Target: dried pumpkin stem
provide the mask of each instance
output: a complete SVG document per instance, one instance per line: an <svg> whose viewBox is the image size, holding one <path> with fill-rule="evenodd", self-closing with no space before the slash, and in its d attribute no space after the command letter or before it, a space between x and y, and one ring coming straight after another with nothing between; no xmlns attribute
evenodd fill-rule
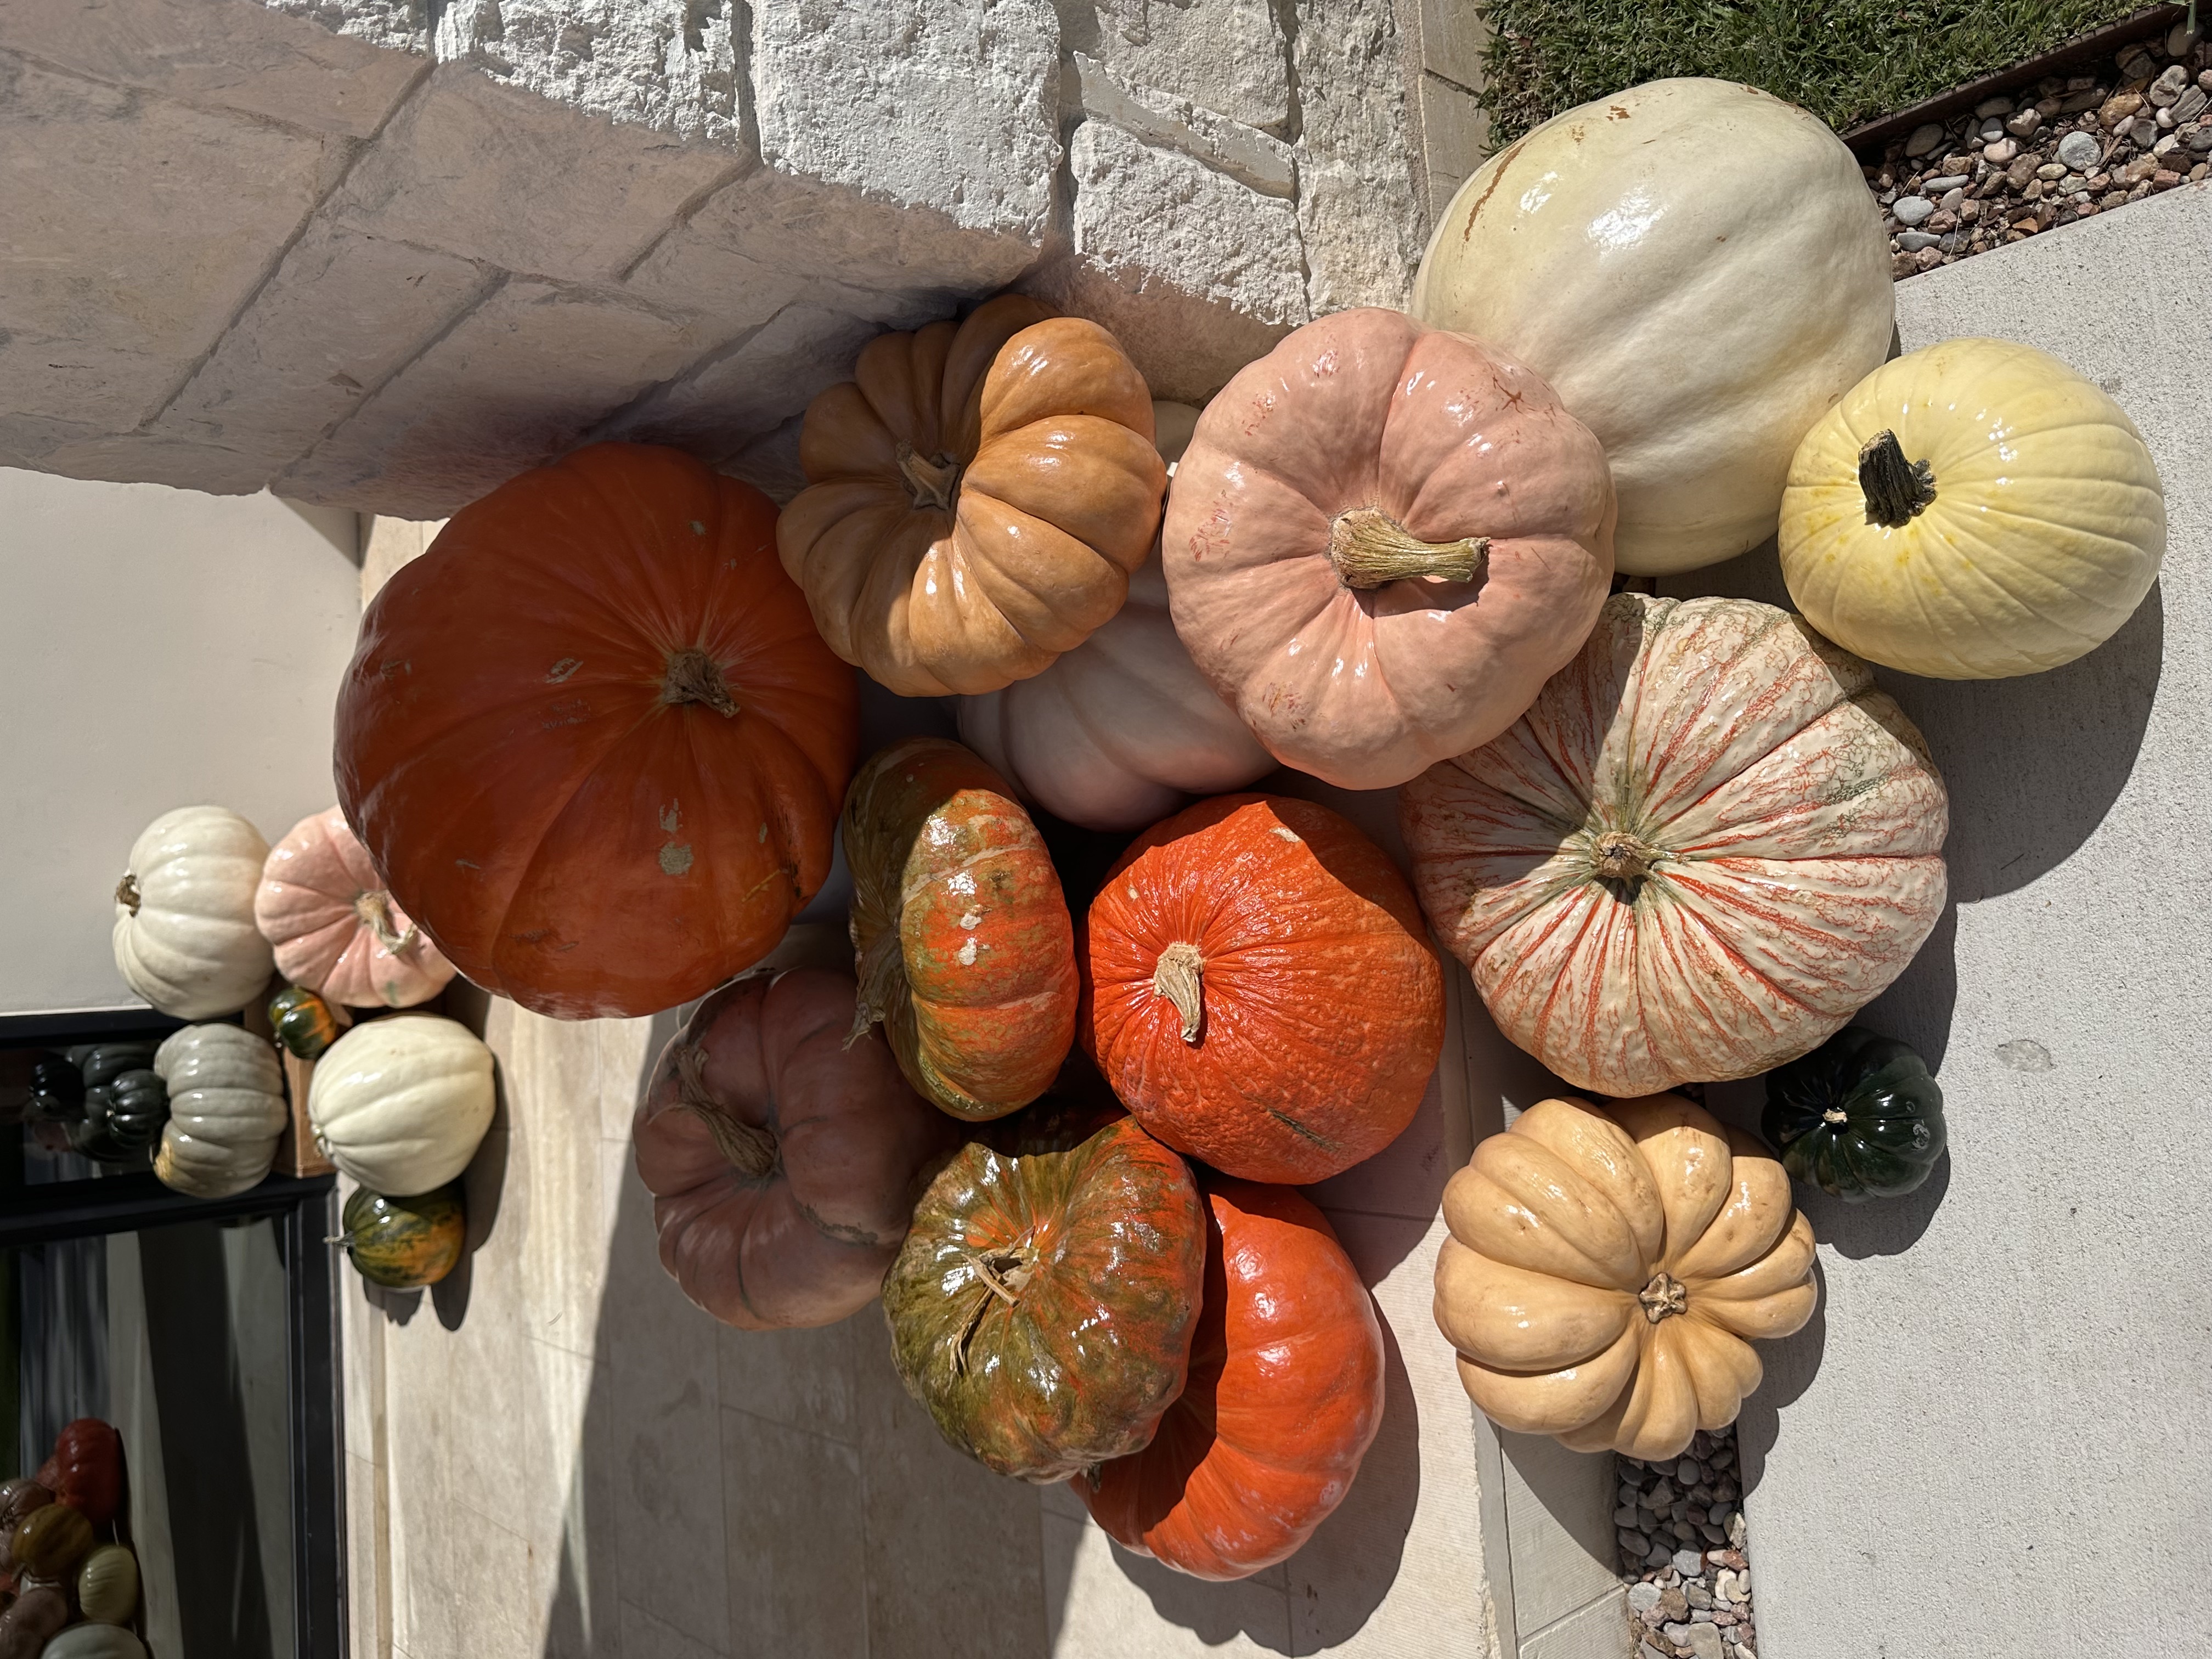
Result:
<svg viewBox="0 0 2212 1659"><path fill-rule="evenodd" d="M1848 1112L1839 1107L1826 1109L1822 1114L1823 1121L1832 1125L1840 1126L1847 1124L1849 1121Z"/></svg>
<svg viewBox="0 0 2212 1659"><path fill-rule="evenodd" d="M1937 499L1932 472L1928 460L1909 461L1893 430L1883 430L1862 447L1857 469L1869 524L1896 528L1907 523Z"/></svg>
<svg viewBox="0 0 2212 1659"><path fill-rule="evenodd" d="M704 651L696 647L669 653L661 697L662 703L672 706L699 702L726 717L736 716L740 708L732 696L720 665Z"/></svg>
<svg viewBox="0 0 2212 1659"><path fill-rule="evenodd" d="M143 901L134 874L127 872L118 883L114 892L115 902L125 906L133 916L138 914Z"/></svg>
<svg viewBox="0 0 2212 1659"><path fill-rule="evenodd" d="M847 1049L865 1036L870 1027L880 1022L888 1024L895 1002L896 987L903 965L896 928L884 927L861 954L857 964L859 983L854 1019L842 1046Z"/></svg>
<svg viewBox="0 0 2212 1659"><path fill-rule="evenodd" d="M1645 877L1661 856L1659 852L1626 831L1613 830L1600 836L1593 849L1593 860L1599 878L1633 883Z"/></svg>
<svg viewBox="0 0 2212 1659"><path fill-rule="evenodd" d="M934 460L926 458L904 441L896 447L896 462L916 508L931 507L950 511L957 498L962 471L960 463L947 455Z"/></svg>
<svg viewBox="0 0 2212 1659"><path fill-rule="evenodd" d="M1668 1317L1685 1313L1687 1309L1687 1291L1683 1284L1662 1270L1656 1273L1638 1297L1649 1322L1656 1325Z"/></svg>
<svg viewBox="0 0 2212 1659"><path fill-rule="evenodd" d="M1486 570L1490 539L1476 536L1446 544L1433 544L1416 538L1390 516L1374 507L1359 507L1340 514L1332 525L1329 555L1341 580L1351 589L1368 590L1408 579L1431 578L1460 582L1474 580Z"/></svg>
<svg viewBox="0 0 2212 1659"><path fill-rule="evenodd" d="M390 894L378 889L360 893L353 905L355 915L362 926L368 927L382 948L396 957L413 945L419 934L419 929L411 924L403 934L395 929L392 923Z"/></svg>
<svg viewBox="0 0 2212 1659"><path fill-rule="evenodd" d="M1172 1004L1180 1017L1182 1039L1194 1046L1200 1040L1204 1021L1202 969L1204 958L1196 945L1184 940L1169 944L1158 958L1152 981L1153 992Z"/></svg>
<svg viewBox="0 0 2212 1659"><path fill-rule="evenodd" d="M697 1116L708 1128L726 1160L747 1179L762 1180L775 1170L779 1158L779 1142L775 1132L767 1127L746 1122L732 1115L707 1089L703 1079L705 1054L696 1043L686 1043L677 1052L680 1106Z"/></svg>

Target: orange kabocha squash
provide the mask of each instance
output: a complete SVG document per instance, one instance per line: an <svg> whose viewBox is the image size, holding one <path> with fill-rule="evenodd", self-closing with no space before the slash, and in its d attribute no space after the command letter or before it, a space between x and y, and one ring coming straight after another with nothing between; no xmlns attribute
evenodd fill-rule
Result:
<svg viewBox="0 0 2212 1659"><path fill-rule="evenodd" d="M843 848L855 884L850 925L861 987L855 1032L881 1020L908 1081L945 1111L970 1121L1000 1117L1035 1100L1052 1082L1073 1045L1078 993L1072 926L1057 874L1040 835L1001 777L969 750L948 740L921 737L874 755L856 775L843 812Z"/></svg>
<svg viewBox="0 0 2212 1659"><path fill-rule="evenodd" d="M427 554L398 571L368 609L337 706L336 768L341 805L397 901L468 979L538 1012L565 1018L647 1015L702 994L769 951L830 872L836 809L857 747L857 685L813 630L803 599L774 556L775 508L762 493L672 449L604 443L516 478L454 517Z"/></svg>
<svg viewBox="0 0 2212 1659"><path fill-rule="evenodd" d="M1449 1231L1436 1267L1435 1319L1459 1352L1461 1379L1475 1404L1504 1428L1552 1435L1576 1450L1613 1449L1639 1460L1673 1459L1698 1431L1725 1427L1763 1377L1762 1363L1747 1339L1785 1337L1804 1325L1817 1303L1813 1230L1792 1206L1788 1174L1757 1139L1724 1127L1682 1097L1661 1095L1615 1103L1607 1112L1575 1099L1543 1100L1486 1141L1447 1185L1443 1208Z"/></svg>
<svg viewBox="0 0 2212 1659"><path fill-rule="evenodd" d="M1293 1554L1344 1498L1379 1427L1383 1408L1383 1346L1372 1300L1322 1213L1293 1189L1213 1177L1204 1182L1210 1224L1204 1305L1192 1344L1187 1385L1143 1451L1108 1462L1071 1483L1099 1524L1120 1543L1202 1579L1242 1579Z"/></svg>
<svg viewBox="0 0 2212 1659"><path fill-rule="evenodd" d="M1301 1184L1326 1178L1379 1152L1406 1127L1419 1104L1441 1048L1444 1016L1441 974L1409 887L1384 853L1337 813L1304 800L1243 793L1200 803L1147 830L1111 871L1089 911L1085 951L1086 1005L1079 1028L1086 1048L1122 1102L1161 1140L1227 1173L1249 1180Z"/></svg>
<svg viewBox="0 0 2212 1659"><path fill-rule="evenodd" d="M1091 321L1055 317L1038 301L1010 295L988 301L964 319L880 337L861 351L854 379L816 398L805 416L799 457L810 486L792 501L777 531L784 566L805 590L818 626L837 653L902 696L985 693L1039 672L1121 609L1132 574L1152 550L1165 481L1147 386L1111 335Z"/></svg>

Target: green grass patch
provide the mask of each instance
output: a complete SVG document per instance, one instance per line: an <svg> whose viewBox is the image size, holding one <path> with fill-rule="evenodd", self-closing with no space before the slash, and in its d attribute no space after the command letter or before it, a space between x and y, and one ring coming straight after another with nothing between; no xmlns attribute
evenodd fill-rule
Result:
<svg viewBox="0 0 2212 1659"><path fill-rule="evenodd" d="M1555 113L1645 81L1682 76L1711 76L1753 83L1809 109L1839 131L1902 108L1968 79L2006 68L2143 8L2143 0L1983 0L1983 3L1781 0L1486 0L1481 8L1492 29L1480 102L1491 117L1493 143L1501 147Z"/></svg>

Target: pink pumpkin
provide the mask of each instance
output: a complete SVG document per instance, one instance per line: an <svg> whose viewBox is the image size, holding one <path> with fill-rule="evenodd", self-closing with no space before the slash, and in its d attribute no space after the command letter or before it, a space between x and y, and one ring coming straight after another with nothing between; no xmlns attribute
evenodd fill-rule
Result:
<svg viewBox="0 0 2212 1659"><path fill-rule="evenodd" d="M273 947L276 969L289 981L314 991L331 1003L356 1006L410 1007L436 995L453 975L454 968L397 905L337 807L301 819L270 852L255 900L255 922Z"/></svg>
<svg viewBox="0 0 2212 1659"><path fill-rule="evenodd" d="M1606 598L1613 567L1613 492L1603 449L1530 369L1467 336L1426 330L1397 312L1370 308L1341 312L1299 329L1232 380L1202 415L1172 483L1161 544L1175 626L1194 664L1277 759L1345 788L1392 787L1504 732L1579 648Z"/></svg>

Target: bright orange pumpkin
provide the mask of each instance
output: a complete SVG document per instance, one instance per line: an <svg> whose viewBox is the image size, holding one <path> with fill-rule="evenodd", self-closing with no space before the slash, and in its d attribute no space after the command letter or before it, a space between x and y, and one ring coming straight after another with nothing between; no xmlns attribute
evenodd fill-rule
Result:
<svg viewBox="0 0 2212 1659"><path fill-rule="evenodd" d="M1328 808L1293 799L1241 793L1198 804L1140 836L1110 872L1089 911L1084 953L1085 1005L1079 1027L1085 1045L1120 1098L1156 1137L1190 1156L1247 1180L1301 1183L1324 1179L1381 1151L1411 1121L1441 1050L1444 1016L1441 974L1409 886L1382 849Z"/></svg>
<svg viewBox="0 0 2212 1659"><path fill-rule="evenodd" d="M945 739L919 737L872 756L855 775L842 817L843 847L855 888L850 924L861 984L855 1032L882 1020L907 1080L945 1110L970 1121L1000 1117L1035 1100L1052 1082L1073 1044L1079 990L1071 921L1057 873L1041 836L1003 779L970 750Z"/></svg>
<svg viewBox="0 0 2212 1659"><path fill-rule="evenodd" d="M336 769L341 805L398 902L468 979L538 1012L565 1018L647 1015L700 995L766 955L830 872L836 805L857 750L857 690L852 673L823 643L775 551L775 507L758 491L672 449L604 443L516 478L455 516L427 554L400 569L370 606L337 705Z"/></svg>
<svg viewBox="0 0 2212 1659"><path fill-rule="evenodd" d="M1209 1176L1203 1184L1210 1222L1205 1293L1183 1393L1163 1416L1149 1446L1070 1483L1101 1526L1121 1544L1202 1579L1243 1578L1293 1554L1344 1498L1380 1425L1383 1407L1383 1346L1371 1297L1320 1211L1291 1188Z"/></svg>

